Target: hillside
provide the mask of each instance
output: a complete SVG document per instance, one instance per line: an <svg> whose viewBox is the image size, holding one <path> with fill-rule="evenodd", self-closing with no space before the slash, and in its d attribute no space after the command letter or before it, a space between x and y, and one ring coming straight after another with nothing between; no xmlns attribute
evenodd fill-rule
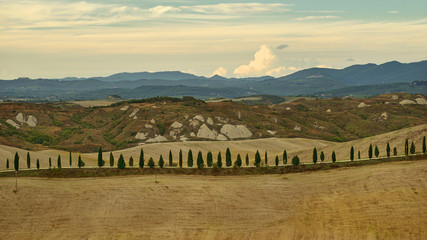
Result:
<svg viewBox="0 0 427 240"><path fill-rule="evenodd" d="M117 103L108 107L86 108L70 103L53 103L41 104L19 103L0 103L0 143L11 146L27 149L39 149L52 148L85 152L92 152L101 147L108 151L159 142L182 142L199 140L208 141L218 141L280 137L297 137L336 141L347 141L375 135L413 126L424 124L426 113L425 96L404 94L390 94L364 99L339 98L311 100L301 99L278 105L256 105L252 106L236 102L216 102L208 103L189 97L181 99L175 98L157 98ZM407 102L416 104L401 104Z"/></svg>

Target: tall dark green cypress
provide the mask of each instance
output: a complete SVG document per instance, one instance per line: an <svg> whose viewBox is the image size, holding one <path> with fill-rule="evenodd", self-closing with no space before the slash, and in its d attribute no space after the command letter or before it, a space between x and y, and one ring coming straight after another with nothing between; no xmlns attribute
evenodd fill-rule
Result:
<svg viewBox="0 0 427 240"><path fill-rule="evenodd" d="M358 152L358 159L361 159L361 153L359 149Z"/></svg>
<svg viewBox="0 0 427 240"><path fill-rule="evenodd" d="M375 149L375 155L377 159L379 155L379 150L376 144Z"/></svg>
<svg viewBox="0 0 427 240"><path fill-rule="evenodd" d="M14 158L14 167L15 171L18 171L19 169L19 156L17 152L16 151Z"/></svg>
<svg viewBox="0 0 427 240"><path fill-rule="evenodd" d="M114 157L111 151L110 154L109 163L110 167L114 167Z"/></svg>
<svg viewBox="0 0 427 240"><path fill-rule="evenodd" d="M423 154L426 154L427 153L426 142L426 138L424 135L423 139L422 148Z"/></svg>
<svg viewBox="0 0 427 240"><path fill-rule="evenodd" d="M350 160L353 161L354 159L354 147L352 146L350 150Z"/></svg>
<svg viewBox="0 0 427 240"><path fill-rule="evenodd" d="M169 162L169 167L172 167L173 165L173 158L171 150L169 152L169 160L168 158Z"/></svg>
<svg viewBox="0 0 427 240"><path fill-rule="evenodd" d="M37 169L40 169L40 163L38 158L36 161L36 165Z"/></svg>
<svg viewBox="0 0 427 240"><path fill-rule="evenodd" d="M82 159L80 155L79 154L78 161L78 167L80 168L85 166L85 164Z"/></svg>
<svg viewBox="0 0 427 240"><path fill-rule="evenodd" d="M372 144L370 144L368 152L368 155L369 159L372 159L373 153L373 149Z"/></svg>
<svg viewBox="0 0 427 240"><path fill-rule="evenodd" d="M189 167L193 167L193 156L191 148L188 152L187 162L187 166Z"/></svg>
<svg viewBox="0 0 427 240"><path fill-rule="evenodd" d="M220 151L219 151L217 159L217 164L218 168L222 168L222 156Z"/></svg>
<svg viewBox="0 0 427 240"><path fill-rule="evenodd" d="M265 166L268 166L268 155L266 150L265 153L265 158L264 162Z"/></svg>
<svg viewBox="0 0 427 240"><path fill-rule="evenodd" d="M396 156L397 156L397 148L395 146L393 149L393 155Z"/></svg>
<svg viewBox="0 0 427 240"><path fill-rule="evenodd" d="M414 142L411 143L410 152L411 154L415 154L416 148Z"/></svg>
<svg viewBox="0 0 427 240"><path fill-rule="evenodd" d="M145 160L144 159L144 153L142 147L140 151L139 162L139 167L142 168L144 167Z"/></svg>
<svg viewBox="0 0 427 240"><path fill-rule="evenodd" d="M100 167L104 166L105 162L102 157L102 148L100 147L98 151L98 167Z"/></svg>
<svg viewBox="0 0 427 240"><path fill-rule="evenodd" d="M320 160L323 162L325 160L325 156L323 151L321 151L320 156Z"/></svg>
<svg viewBox="0 0 427 240"><path fill-rule="evenodd" d="M316 164L318 159L317 150L315 147L313 150L313 163Z"/></svg>
<svg viewBox="0 0 427 240"><path fill-rule="evenodd" d="M161 168L163 168L164 164L163 156L161 154L158 162L158 166Z"/></svg>
<svg viewBox="0 0 427 240"><path fill-rule="evenodd" d="M69 165L71 168L72 164L72 153L70 150L69 155Z"/></svg>
<svg viewBox="0 0 427 240"><path fill-rule="evenodd" d="M249 157L247 152L245 159L246 166L249 166Z"/></svg>
<svg viewBox="0 0 427 240"><path fill-rule="evenodd" d="M203 157L201 151L198 152L197 161L197 167L200 169L204 167L204 162Z"/></svg>
<svg viewBox="0 0 427 240"><path fill-rule="evenodd" d="M212 167L213 158L212 154L213 153L209 151L207 154L207 167Z"/></svg>
<svg viewBox="0 0 427 240"><path fill-rule="evenodd" d="M229 167L232 165L231 153L229 148L227 148L226 153L226 166Z"/></svg>
<svg viewBox="0 0 427 240"><path fill-rule="evenodd" d="M155 164L153 159L154 158L150 157L147 164L150 168L154 168Z"/></svg>
<svg viewBox="0 0 427 240"><path fill-rule="evenodd" d="M332 153L332 162L335 163L336 161L336 155L334 150Z"/></svg>
<svg viewBox="0 0 427 240"><path fill-rule="evenodd" d="M242 160L240 154L239 155L238 153L237 158L235 162L235 166L237 167L241 167L242 163Z"/></svg>
<svg viewBox="0 0 427 240"><path fill-rule="evenodd" d="M287 163L288 157L287 156L287 152L288 151L284 150L283 155L283 164L286 165Z"/></svg>
<svg viewBox="0 0 427 240"><path fill-rule="evenodd" d="M180 148L179 155L179 167L182 168L183 164L183 156L182 151Z"/></svg>
<svg viewBox="0 0 427 240"><path fill-rule="evenodd" d="M61 169L62 168L61 157L59 154L57 160L57 165L58 169Z"/></svg>
<svg viewBox="0 0 427 240"><path fill-rule="evenodd" d="M31 161L30 154L31 153L27 152L27 168L30 168L31 166Z"/></svg>
<svg viewBox="0 0 427 240"><path fill-rule="evenodd" d="M298 156L299 155L295 155L292 159L291 162L292 160L292 165L297 166L300 164L300 160Z"/></svg>
<svg viewBox="0 0 427 240"><path fill-rule="evenodd" d="M277 167L279 163L279 158L276 154L275 161L275 166Z"/></svg>
<svg viewBox="0 0 427 240"><path fill-rule="evenodd" d="M386 148L387 159L388 158L390 158L390 154L391 150L389 142L388 141Z"/></svg>
<svg viewBox="0 0 427 240"><path fill-rule="evenodd" d="M256 167L260 167L261 161L261 159L259 151L257 150L256 154L255 155L255 159L254 164Z"/></svg>
<svg viewBox="0 0 427 240"><path fill-rule="evenodd" d="M409 143L407 138L405 141L405 147L404 151L406 156L410 155L409 154Z"/></svg>
<svg viewBox="0 0 427 240"><path fill-rule="evenodd" d="M133 167L133 165L134 161L132 156L130 156L129 161L129 166L132 167Z"/></svg>
<svg viewBox="0 0 427 240"><path fill-rule="evenodd" d="M53 167L52 166L51 156L50 158L49 156L49 168Z"/></svg>
<svg viewBox="0 0 427 240"><path fill-rule="evenodd" d="M9 159L7 159L6 164L6 169L9 169Z"/></svg>
<svg viewBox="0 0 427 240"><path fill-rule="evenodd" d="M121 153L120 155L117 163L117 167L120 169L124 169L126 166L123 155Z"/></svg>

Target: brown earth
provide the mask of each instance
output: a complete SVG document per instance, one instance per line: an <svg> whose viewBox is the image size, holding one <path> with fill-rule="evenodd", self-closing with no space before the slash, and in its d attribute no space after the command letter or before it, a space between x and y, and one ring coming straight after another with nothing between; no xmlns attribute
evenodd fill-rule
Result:
<svg viewBox="0 0 427 240"><path fill-rule="evenodd" d="M114 177L106 178L62 179L18 178L18 193L13 193L15 178L2 178L0 182L0 239L185 239L427 239L427 160L389 163L366 167L342 169L298 174L288 174L286 179L279 175L215 177L211 176L188 176L168 175L158 176L159 183L155 183L155 176Z"/></svg>

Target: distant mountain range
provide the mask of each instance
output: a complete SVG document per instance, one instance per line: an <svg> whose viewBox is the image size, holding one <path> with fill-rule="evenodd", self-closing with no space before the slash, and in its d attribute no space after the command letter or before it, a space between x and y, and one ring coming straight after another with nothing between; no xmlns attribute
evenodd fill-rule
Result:
<svg viewBox="0 0 427 240"><path fill-rule="evenodd" d="M355 65L342 69L312 68L299 71L283 77L276 78L269 76L246 78L227 78L216 75L210 78L177 71L157 72L120 73L105 77L79 78L69 77L61 79L37 79L21 78L14 80L0 80L0 98L6 100L16 98L40 100L48 99L52 100L91 99L104 98L114 94L126 99L135 98L143 98L157 96L182 96L189 95L203 99L215 97L223 97L232 98L257 94L265 94L283 96L296 95L341 96L345 95L369 96L398 91L427 94L427 61L411 63L401 63L393 61L379 65L373 64Z"/></svg>

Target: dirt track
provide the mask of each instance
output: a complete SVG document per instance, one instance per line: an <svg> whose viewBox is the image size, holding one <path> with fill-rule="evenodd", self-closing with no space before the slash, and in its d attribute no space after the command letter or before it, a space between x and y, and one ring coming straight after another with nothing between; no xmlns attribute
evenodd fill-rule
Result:
<svg viewBox="0 0 427 240"><path fill-rule="evenodd" d="M49 179L27 178L19 179L19 193L13 194L14 178L3 178L0 182L0 239L194 239L310 239L314 238L327 239L427 239L427 160L415 162L397 162L357 168L333 170L329 171L287 175L287 179L277 175L219 177L166 175L159 177L159 183L154 183L155 176L146 176L76 179Z"/></svg>

